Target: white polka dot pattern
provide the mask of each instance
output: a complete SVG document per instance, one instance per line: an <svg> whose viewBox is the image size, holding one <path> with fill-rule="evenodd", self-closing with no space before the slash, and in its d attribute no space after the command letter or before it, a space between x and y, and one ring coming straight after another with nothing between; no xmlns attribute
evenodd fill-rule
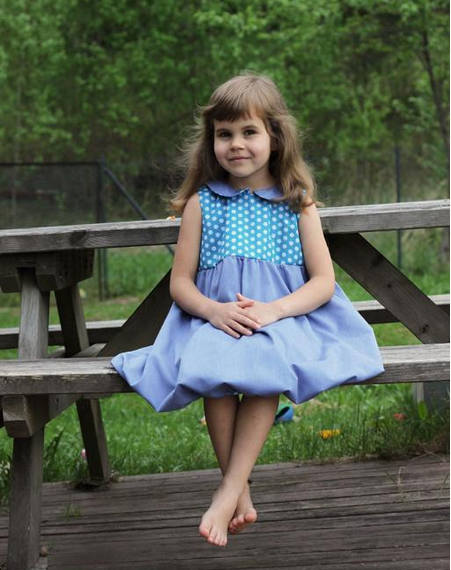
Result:
<svg viewBox="0 0 451 570"><path fill-rule="evenodd" d="M205 269L214 267L227 256L238 256L289 265L303 265L303 257L298 228L299 214L292 211L286 202L275 203L245 189L229 197L217 194L207 186L203 186L198 192L202 213L202 232L200 258L198 269Z"/></svg>

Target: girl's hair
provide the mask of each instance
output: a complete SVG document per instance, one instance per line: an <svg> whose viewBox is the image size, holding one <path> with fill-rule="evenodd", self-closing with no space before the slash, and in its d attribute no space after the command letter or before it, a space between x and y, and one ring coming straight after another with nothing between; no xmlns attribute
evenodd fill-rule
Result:
<svg viewBox="0 0 451 570"><path fill-rule="evenodd" d="M269 163L269 171L284 194L278 201L287 201L294 212L301 212L302 208L313 203L322 205L316 199L316 185L312 174L301 156L301 144L295 119L289 112L281 94L275 84L269 77L246 72L227 81L214 91L207 105L200 108L200 116L196 123L193 136L186 142L181 162L185 171L185 177L179 189L174 192L169 202L171 209L178 213L182 213L189 198L204 184L210 180L226 180L228 173L219 165L214 152L214 121L233 121L256 113L264 123L274 145L275 150L271 152Z"/></svg>

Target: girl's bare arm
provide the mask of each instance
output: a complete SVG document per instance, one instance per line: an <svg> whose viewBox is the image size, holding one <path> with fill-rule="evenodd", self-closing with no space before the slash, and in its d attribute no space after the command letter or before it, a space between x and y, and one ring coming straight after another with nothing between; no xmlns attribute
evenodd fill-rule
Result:
<svg viewBox="0 0 451 570"><path fill-rule="evenodd" d="M308 282L294 292L277 300L272 303L275 309L279 319L307 314L319 307L331 299L335 290L335 275L332 260L324 237L318 210L314 204L303 210L299 223L299 229L306 268L310 278Z"/></svg>
<svg viewBox="0 0 451 570"><path fill-rule="evenodd" d="M182 217L180 231L174 258L170 281L170 293L173 301L189 314L208 320L214 302L199 291L195 284L195 279L198 267L202 227L201 209L197 192L187 201Z"/></svg>

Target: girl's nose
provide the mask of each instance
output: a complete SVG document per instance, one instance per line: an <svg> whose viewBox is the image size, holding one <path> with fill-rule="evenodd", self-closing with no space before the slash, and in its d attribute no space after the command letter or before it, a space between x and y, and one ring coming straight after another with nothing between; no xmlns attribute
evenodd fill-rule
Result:
<svg viewBox="0 0 451 570"><path fill-rule="evenodd" d="M243 142L241 137L237 136L238 137L233 137L231 141L231 148L242 148L243 146Z"/></svg>

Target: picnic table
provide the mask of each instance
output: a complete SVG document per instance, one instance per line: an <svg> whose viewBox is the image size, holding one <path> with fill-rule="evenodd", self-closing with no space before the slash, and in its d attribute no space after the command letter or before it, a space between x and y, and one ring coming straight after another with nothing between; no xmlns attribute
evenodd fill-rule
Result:
<svg viewBox="0 0 451 570"><path fill-rule="evenodd" d="M112 355L153 343L172 303L169 291L169 271L124 323L101 323L87 328L78 283L92 276L95 251L106 248L174 244L177 240L181 219L158 220L7 230L0 230L0 287L3 293L21 292L21 316L19 329L0 332L0 348L18 347L18 361L0 360L0 387L1 407L0 424L14 440L9 515L8 570L31 569L39 557L40 537L42 470L45 425L72 404L76 403L87 459L91 485L101 485L108 481L110 474L107 449L99 399L103 396L131 390L108 363ZM449 226L449 200L325 208L320 210L323 229L333 260L370 293L376 300L355 304L368 323L402 322L421 343L404 347L381 347L387 371L366 383L414 382L421 386L425 383L446 381L449 377L449 296L428 297L361 234L368 232ZM50 333L52 339L63 345L64 350L48 358L49 332L49 298L52 291L55 296L60 322Z"/></svg>

